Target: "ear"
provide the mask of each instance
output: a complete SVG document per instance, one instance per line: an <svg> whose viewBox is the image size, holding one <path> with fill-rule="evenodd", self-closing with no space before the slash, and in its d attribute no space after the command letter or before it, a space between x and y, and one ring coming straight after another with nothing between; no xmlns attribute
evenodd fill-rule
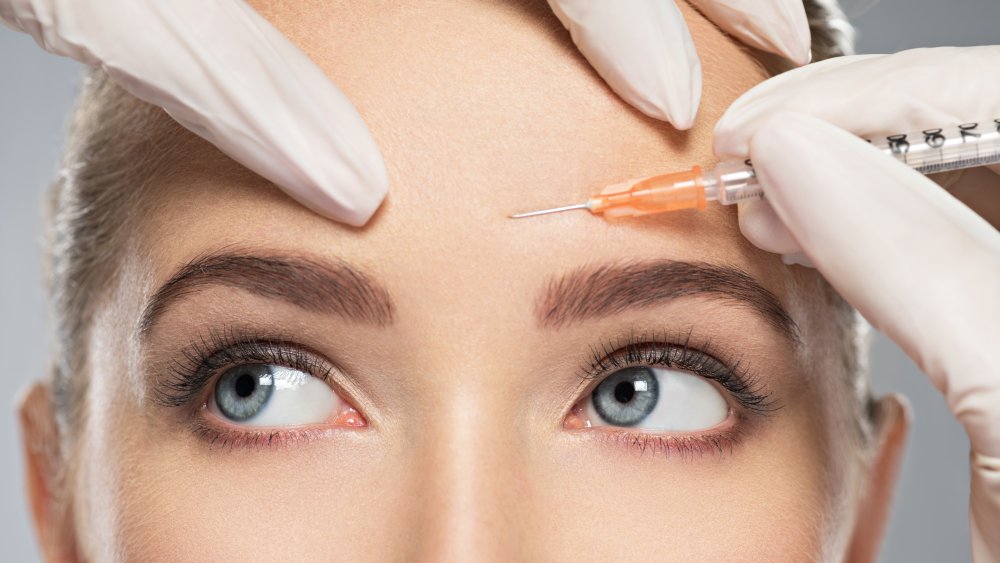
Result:
<svg viewBox="0 0 1000 563"><path fill-rule="evenodd" d="M847 555L846 561L857 562L872 562L878 560L878 553L891 512L893 495L907 435L911 422L911 411L908 401L900 395L888 395L878 400L875 433L875 447L871 463L868 469L866 494L859 503L858 514Z"/></svg>
<svg viewBox="0 0 1000 563"><path fill-rule="evenodd" d="M25 463L26 489L41 550L47 561L78 561L75 543L75 535L68 512L63 479L63 461L60 454L60 440L51 391L43 382L35 382L21 392L18 409Z"/></svg>

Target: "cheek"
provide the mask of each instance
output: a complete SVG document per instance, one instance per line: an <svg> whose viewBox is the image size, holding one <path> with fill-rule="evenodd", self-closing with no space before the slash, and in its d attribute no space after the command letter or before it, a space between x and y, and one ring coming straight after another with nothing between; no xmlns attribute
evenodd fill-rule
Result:
<svg viewBox="0 0 1000 563"><path fill-rule="evenodd" d="M535 487L537 502L559 517L558 523L537 523L552 532L541 539L550 553L586 553L595 560L645 560L652 553L669 554L672 561L789 561L814 560L822 550L831 497L820 446L814 445L810 428L791 422L773 422L767 429L748 438L729 455L704 454L690 459L664 458L663 454L650 455L621 445L569 443L551 459L548 486ZM553 508L569 505L573 510L559 511Z"/></svg>
<svg viewBox="0 0 1000 563"><path fill-rule="evenodd" d="M213 451L179 437L165 436L159 444L121 460L134 468L120 485L119 512L122 521L116 539L127 560L143 561L154 560L168 552L177 561L311 561L341 559L345 551L379 560L399 559L393 549L407 545L407 530L414 529L413 522L406 520L405 497L381 485L401 481L400 475L388 474L401 464L382 456L380 450L360 439L329 440L270 451ZM396 530L394 538L404 538L397 544L372 530Z"/></svg>

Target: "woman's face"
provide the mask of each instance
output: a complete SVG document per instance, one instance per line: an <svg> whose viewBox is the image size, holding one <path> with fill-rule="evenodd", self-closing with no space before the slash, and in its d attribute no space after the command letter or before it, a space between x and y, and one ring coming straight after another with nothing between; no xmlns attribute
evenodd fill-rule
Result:
<svg viewBox="0 0 1000 563"><path fill-rule="evenodd" d="M618 100L575 52L557 21L538 2L390 3L316 1L256 6L321 65L357 105L382 149L391 179L390 196L369 226L356 230L321 219L206 147L158 182L114 289L102 298L87 347L90 383L77 443L71 487L79 542L94 556L186 560L557 560L575 556L590 560L807 560L844 549L860 475L855 463L840 336L830 320L833 309L814 273L788 267L742 240L732 208L608 223L581 212L514 221L509 213L582 201L607 184L711 162L710 128L732 98L766 77L750 56L681 2L702 58L706 90L696 128L685 134L640 115Z"/></svg>

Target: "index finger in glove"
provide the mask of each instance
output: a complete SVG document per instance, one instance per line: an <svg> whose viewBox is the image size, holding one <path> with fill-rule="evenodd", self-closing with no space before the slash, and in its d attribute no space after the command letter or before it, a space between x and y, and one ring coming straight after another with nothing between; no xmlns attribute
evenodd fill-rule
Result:
<svg viewBox="0 0 1000 563"><path fill-rule="evenodd" d="M168 3L123 0L0 0L0 19L29 34L46 50L104 68L112 78L136 97L164 108L173 118L250 169L278 185L298 201L324 215L352 225L363 225L381 203L388 186L387 173L377 146L354 106L307 56L242 0L172 0Z"/></svg>
<svg viewBox="0 0 1000 563"><path fill-rule="evenodd" d="M693 125L700 101L702 85L701 64L684 17L673 0L548 0L552 10L568 30L576 46L611 88L627 102L650 117L670 122L678 129L690 129ZM712 22L751 46L781 55L800 65L808 62L810 54L810 33L802 0L696 0L695 4Z"/></svg>
<svg viewBox="0 0 1000 563"><path fill-rule="evenodd" d="M914 49L890 55L860 55L835 58L790 71L770 79L749 90L733 103L716 125L714 132L714 151L719 158L747 158L750 140L763 122L776 112L787 111L809 114L863 137L869 138L936 127L952 126L985 118L1000 117L1000 98L990 93L1000 91L1000 73L986 71L1000 63L1000 46L948 47Z"/></svg>

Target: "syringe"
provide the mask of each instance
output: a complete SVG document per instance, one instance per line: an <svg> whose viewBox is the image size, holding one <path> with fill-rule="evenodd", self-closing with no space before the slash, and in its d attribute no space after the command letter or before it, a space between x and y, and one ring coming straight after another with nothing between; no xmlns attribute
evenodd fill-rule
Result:
<svg viewBox="0 0 1000 563"><path fill-rule="evenodd" d="M633 180L610 186L584 203L511 215L510 218L522 218L577 209L583 209L610 218L645 215L691 208L705 209L708 201L715 201L727 205L754 198L763 198L763 191L758 182L750 160L724 162L705 172L698 165L686 171ZM924 174L930 174L1000 163L1000 118L967 123L947 128L932 128L913 133L891 135L877 142L869 140L886 154Z"/></svg>

